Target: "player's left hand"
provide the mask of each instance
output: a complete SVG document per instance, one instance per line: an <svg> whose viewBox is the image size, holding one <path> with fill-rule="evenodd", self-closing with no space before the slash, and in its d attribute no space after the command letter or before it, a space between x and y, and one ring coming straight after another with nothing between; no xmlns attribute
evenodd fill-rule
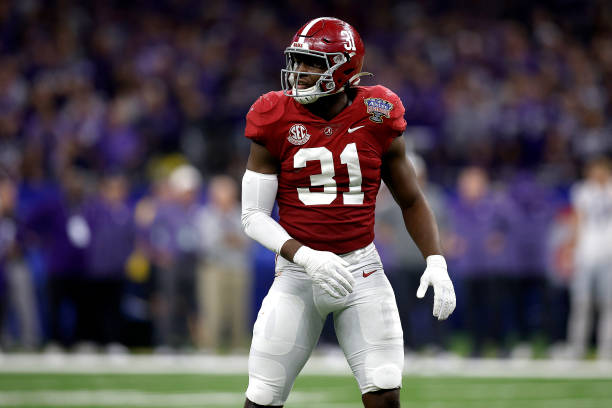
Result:
<svg viewBox="0 0 612 408"><path fill-rule="evenodd" d="M432 255L427 257L427 266L420 280L420 284L416 295L419 299L424 297L429 285L434 286L434 297L433 316L438 318L438 320L445 320L454 310L456 306L456 299L453 284L448 274L446 262L443 256L439 255Z"/></svg>

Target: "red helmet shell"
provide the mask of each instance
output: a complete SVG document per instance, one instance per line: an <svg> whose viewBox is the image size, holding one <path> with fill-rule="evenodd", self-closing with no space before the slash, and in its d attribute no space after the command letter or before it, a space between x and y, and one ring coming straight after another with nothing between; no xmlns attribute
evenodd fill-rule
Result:
<svg viewBox="0 0 612 408"><path fill-rule="evenodd" d="M319 55L324 54L328 61L328 66L333 67L343 60L345 61L333 70L332 77L335 85L334 92L340 91L345 84L356 85L359 81L359 74L362 68L365 51L364 43L357 31L349 24L339 19L330 17L320 17L310 21L300 28L294 36L290 45L284 52L287 53L292 51L299 52L312 52Z"/></svg>

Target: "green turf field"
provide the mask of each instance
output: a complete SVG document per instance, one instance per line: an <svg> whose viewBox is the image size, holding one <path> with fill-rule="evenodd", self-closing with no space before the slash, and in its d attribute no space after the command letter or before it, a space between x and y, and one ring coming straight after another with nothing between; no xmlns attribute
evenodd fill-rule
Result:
<svg viewBox="0 0 612 408"><path fill-rule="evenodd" d="M245 375L184 375L86 374L6 374L0 374L0 407L181 407L205 407L212 408L241 407L244 399L243 392L247 379ZM424 408L612 408L612 379L539 379L515 378L405 377L402 392L402 406ZM302 375L298 380L287 403L287 407L299 407L340 408L361 406L359 392L352 377Z"/></svg>

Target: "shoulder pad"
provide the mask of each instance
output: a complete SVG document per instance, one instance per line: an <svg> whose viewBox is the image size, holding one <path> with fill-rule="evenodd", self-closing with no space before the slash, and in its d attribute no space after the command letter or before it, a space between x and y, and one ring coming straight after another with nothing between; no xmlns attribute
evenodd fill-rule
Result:
<svg viewBox="0 0 612 408"><path fill-rule="evenodd" d="M381 85L370 87L369 94L366 98L366 106L369 114L370 107L367 103L371 103L375 104L375 102L368 102L368 99L381 100L381 104L380 108L384 110L385 107L389 106L390 108L384 115L380 116L383 121L382 123L386 125L393 130L402 133L406 127L406 122L404 118L405 109L399 97L393 92L387 88Z"/></svg>
<svg viewBox="0 0 612 408"><path fill-rule="evenodd" d="M379 98L387 101L393 104L393 109L391 109L390 114L391 119L395 119L399 117L403 117L405 113L404 107L398 95L393 92L387 88L381 85L373 86L371 92L371 97Z"/></svg>
<svg viewBox="0 0 612 408"><path fill-rule="evenodd" d="M259 97L251 107L247 115L247 122L251 122L252 125L257 126L263 126L268 125L277 121L282 117L285 111L285 98L282 92L269 92Z"/></svg>

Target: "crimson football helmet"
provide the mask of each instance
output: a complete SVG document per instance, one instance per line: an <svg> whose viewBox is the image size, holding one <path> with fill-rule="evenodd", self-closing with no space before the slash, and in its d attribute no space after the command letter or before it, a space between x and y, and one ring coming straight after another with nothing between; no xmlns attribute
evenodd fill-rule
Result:
<svg viewBox="0 0 612 408"><path fill-rule="evenodd" d="M290 46L285 49L286 68L281 70L281 81L284 94L295 98L299 103L306 104L315 102L319 97L340 92L346 86L356 86L359 82L361 76L368 73L361 73L365 51L364 45L357 31L349 24L336 18L326 17L320 17L310 21L300 28L293 38ZM314 85L306 89L298 89L298 84L301 76L318 74L319 78ZM323 73L313 72L299 72L298 67L300 62L323 69Z"/></svg>

